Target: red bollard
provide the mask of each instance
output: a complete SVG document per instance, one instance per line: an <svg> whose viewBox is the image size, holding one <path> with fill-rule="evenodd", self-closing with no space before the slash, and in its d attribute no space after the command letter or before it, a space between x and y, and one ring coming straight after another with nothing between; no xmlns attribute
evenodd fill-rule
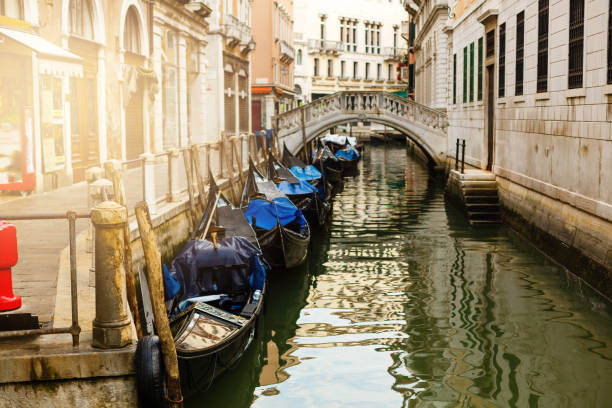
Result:
<svg viewBox="0 0 612 408"><path fill-rule="evenodd" d="M16 227L8 222L0 220L0 311L4 311L16 309L22 306L21 297L13 295L11 269L17 263L18 259L17 242Z"/></svg>

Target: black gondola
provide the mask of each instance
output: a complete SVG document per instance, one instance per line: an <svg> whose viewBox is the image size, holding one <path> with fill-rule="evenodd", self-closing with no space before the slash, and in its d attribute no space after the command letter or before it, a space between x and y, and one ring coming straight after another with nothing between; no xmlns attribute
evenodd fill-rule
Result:
<svg viewBox="0 0 612 408"><path fill-rule="evenodd" d="M313 163L321 172L325 174L326 180L335 187L336 187L342 184L342 166L339 160L334 155L330 149L320 139L316 139L315 149L313 152Z"/></svg>
<svg viewBox="0 0 612 408"><path fill-rule="evenodd" d="M249 159L249 170L243 192L240 206L254 229L266 260L274 266L281 266L289 269L300 265L306 260L310 238L310 228L301 211L279 190L274 182L265 178L255 167L254 163Z"/></svg>
<svg viewBox="0 0 612 408"><path fill-rule="evenodd" d="M361 157L359 153L346 136L330 135L329 134L323 138L323 143L330 146L331 151L341 164L343 172L343 176L353 176L357 174L357 165Z"/></svg>
<svg viewBox="0 0 612 408"><path fill-rule="evenodd" d="M166 278L175 280L180 286L179 292L171 298L170 321L178 359L183 394L187 396L208 389L216 377L236 362L242 356L254 337L258 318L261 314L265 290L265 282L268 266L258 245L255 233L239 208L233 207L219 192L215 183L211 180L207 205L199 225L192 237L172 263Z"/></svg>

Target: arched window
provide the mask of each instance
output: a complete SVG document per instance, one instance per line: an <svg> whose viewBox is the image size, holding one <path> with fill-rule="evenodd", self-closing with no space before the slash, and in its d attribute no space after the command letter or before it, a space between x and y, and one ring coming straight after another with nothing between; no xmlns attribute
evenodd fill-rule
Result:
<svg viewBox="0 0 612 408"><path fill-rule="evenodd" d="M0 0L0 15L16 19L23 20L24 16L23 1L21 0Z"/></svg>
<svg viewBox="0 0 612 408"><path fill-rule="evenodd" d="M297 53L296 64L298 65L302 65L302 50L300 49L298 49Z"/></svg>
<svg viewBox="0 0 612 408"><path fill-rule="evenodd" d="M140 39L140 27L137 12L134 6L130 6L127 13L125 22L124 33L124 47L126 51L136 54L141 54Z"/></svg>
<svg viewBox="0 0 612 408"><path fill-rule="evenodd" d="M70 32L75 35L91 40L94 40L93 19L93 12L91 0L71 0L70 3Z"/></svg>

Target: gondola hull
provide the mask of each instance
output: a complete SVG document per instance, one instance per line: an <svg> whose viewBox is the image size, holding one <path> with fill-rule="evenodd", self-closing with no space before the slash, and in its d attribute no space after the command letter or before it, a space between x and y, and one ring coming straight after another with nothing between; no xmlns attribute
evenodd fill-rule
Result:
<svg viewBox="0 0 612 408"><path fill-rule="evenodd" d="M358 158L353 160L340 160L340 162L342 166L342 173L343 177L351 177L357 175Z"/></svg>
<svg viewBox="0 0 612 408"><path fill-rule="evenodd" d="M255 228L264 257L269 264L276 267L293 268L300 265L305 262L308 251L310 239L310 233L302 235L283 227L277 227L271 230L266 230Z"/></svg>

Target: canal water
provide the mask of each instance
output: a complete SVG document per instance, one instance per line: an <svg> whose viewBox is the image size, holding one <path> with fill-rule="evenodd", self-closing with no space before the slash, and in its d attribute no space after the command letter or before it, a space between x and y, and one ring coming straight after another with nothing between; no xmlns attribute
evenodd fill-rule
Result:
<svg viewBox="0 0 612 408"><path fill-rule="evenodd" d="M235 368L218 379L209 391L187 402L187 407L316 407L612 407L612 311L610 305L505 227L475 230L468 225L463 214L445 202L443 187L430 178L427 170L408 155L401 146L367 146L358 177L347 180L344 191L335 198L333 221L329 232L313 235L311 256L303 269L276 272L271 277L266 314L260 323L258 337Z"/></svg>

